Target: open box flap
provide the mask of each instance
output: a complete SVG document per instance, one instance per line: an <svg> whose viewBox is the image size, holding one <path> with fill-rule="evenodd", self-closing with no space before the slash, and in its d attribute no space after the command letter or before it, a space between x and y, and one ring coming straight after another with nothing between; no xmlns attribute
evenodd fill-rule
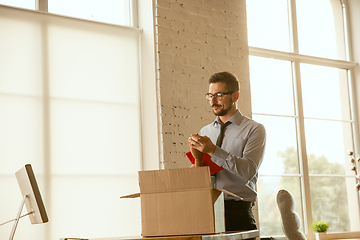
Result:
<svg viewBox="0 0 360 240"><path fill-rule="evenodd" d="M135 198L140 197L140 193L136 193L134 194L132 194L119 197L121 198Z"/></svg>
<svg viewBox="0 0 360 240"><path fill-rule="evenodd" d="M239 200L243 200L243 198L235 194L223 189L215 189L217 190L233 196L239 199ZM119 198L135 198L140 197L141 194L140 193L137 193L133 194L122 196Z"/></svg>
<svg viewBox="0 0 360 240"><path fill-rule="evenodd" d="M235 197L239 199L239 200L243 200L243 198L235 194L224 189L215 189L217 190L225 193Z"/></svg>
<svg viewBox="0 0 360 240"><path fill-rule="evenodd" d="M212 179L210 175L210 170L208 166L204 167L188 168L173 169L161 170L157 170L139 171L139 181L140 193L138 193L122 196L119 198L136 198L143 194L166 193L171 192L194 191L209 189L214 189L213 186ZM233 193L223 189L215 189L235 197L240 200L243 200L243 198Z"/></svg>

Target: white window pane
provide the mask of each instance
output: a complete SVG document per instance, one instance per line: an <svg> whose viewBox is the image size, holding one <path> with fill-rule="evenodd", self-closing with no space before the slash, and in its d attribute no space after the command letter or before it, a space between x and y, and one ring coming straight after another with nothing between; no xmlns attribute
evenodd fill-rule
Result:
<svg viewBox="0 0 360 240"><path fill-rule="evenodd" d="M351 129L351 123L345 123L332 121L312 120L309 119L305 121L305 133L307 153L308 157L309 173L312 174L326 174L345 175L345 169L350 168L350 163L346 154L348 150L353 149Z"/></svg>
<svg viewBox="0 0 360 240"><path fill-rule="evenodd" d="M130 25L129 10L130 12L130 0L104 0L100 1L92 0L48 0L48 12L73 17L90 20L108 23L122 25Z"/></svg>
<svg viewBox="0 0 360 240"><path fill-rule="evenodd" d="M40 98L25 97L0 94L0 159L0 174L13 174L21 168L25 163L31 163L38 172L43 172L43 150L43 125L42 102Z"/></svg>
<svg viewBox="0 0 360 240"><path fill-rule="evenodd" d="M99 238L103 237L126 236L141 236L140 207L140 199L120 199L120 197L134 192L132 191L139 191L138 184L137 173L134 174L125 176L98 175L78 177L80 176L68 175L54 177L52 184L52 204L51 221L60 227L54 228L50 239L58 239L66 237Z"/></svg>
<svg viewBox="0 0 360 240"><path fill-rule="evenodd" d="M28 9L35 10L35 0L0 0L0 4L7 5L9 6L23 8Z"/></svg>
<svg viewBox="0 0 360 240"><path fill-rule="evenodd" d="M14 19L11 9L3 7L0 13L0 31L1 35L0 42L0 93L12 93L38 96L42 94L43 71L41 71L43 62L42 61L42 47L41 30L40 25L31 21L27 21L24 17ZM32 16L25 12L23 16Z"/></svg>
<svg viewBox="0 0 360 240"><path fill-rule="evenodd" d="M56 174L125 174L131 172L137 172L140 168L140 161L141 153L140 149L139 114L139 110L134 106L129 106L117 104L109 104L98 102L64 101L59 100L54 100L51 107L52 111L52 148L53 155L52 172Z"/></svg>
<svg viewBox="0 0 360 240"><path fill-rule="evenodd" d="M297 154L296 134L295 121L293 118L289 118L269 116L253 115L253 119L257 121L262 123L265 127L266 131L266 146L264 155L264 159L261 166L259 170L259 174L271 174L269 175L278 174L298 174L299 170Z"/></svg>
<svg viewBox="0 0 360 240"><path fill-rule="evenodd" d="M303 97L303 109L305 118L306 117L331 119L346 120L350 120L350 111L348 87L346 72L346 70L328 67L305 64L301 64L301 81Z"/></svg>
<svg viewBox="0 0 360 240"><path fill-rule="evenodd" d="M344 59L344 47L343 42L344 34L342 30L341 1L319 0L315 1L311 0L303 0L299 1L296 1L298 29L299 52L302 54L328 58L337 59ZM335 19L336 14L341 15Z"/></svg>
<svg viewBox="0 0 360 240"><path fill-rule="evenodd" d="M250 68L252 112L256 113L277 114L294 116L294 104L293 89L291 69L291 62L265 58L250 56Z"/></svg>
<svg viewBox="0 0 360 240"><path fill-rule="evenodd" d="M124 103L139 104L139 91L137 90L139 86L138 65L138 33L137 31L99 24L90 25L86 22L78 21L62 20L60 25L54 17L54 23L48 28L49 36L49 60L51 64L49 73L51 80L50 89L52 97L86 99Z"/></svg>
<svg viewBox="0 0 360 240"><path fill-rule="evenodd" d="M287 0L279 0L275 1L263 0L246 0L247 10L248 41L249 46L264 48L283 51L290 51L289 27L288 22L288 13Z"/></svg>
<svg viewBox="0 0 360 240"><path fill-rule="evenodd" d="M260 225L260 231L262 236L269 236L284 235L282 228L282 221L278 206L277 205L276 198L277 192L281 189L285 189L289 191L294 197L296 206L294 211L300 216L301 226L300 230L304 233L303 218L300 192L300 179L297 177L260 177L257 184L258 196L259 211Z"/></svg>
<svg viewBox="0 0 360 240"><path fill-rule="evenodd" d="M336 177L310 177L310 183L312 210L312 216L315 221L324 221L329 223L330 227L328 232L340 232L359 231L360 228L358 224L359 212L357 201L358 202L357 192L354 187L355 185L355 179L348 179ZM323 165L319 165L318 168L324 167Z"/></svg>

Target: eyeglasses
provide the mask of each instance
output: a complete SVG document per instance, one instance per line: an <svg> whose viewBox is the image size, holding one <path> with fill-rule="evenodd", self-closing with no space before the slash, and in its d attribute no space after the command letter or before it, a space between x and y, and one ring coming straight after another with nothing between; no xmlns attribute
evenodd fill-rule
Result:
<svg viewBox="0 0 360 240"><path fill-rule="evenodd" d="M233 91L229 92L223 93L214 93L216 94L206 93L205 96L208 101L209 101L214 97L217 101L221 101L224 95L231 94L235 92Z"/></svg>

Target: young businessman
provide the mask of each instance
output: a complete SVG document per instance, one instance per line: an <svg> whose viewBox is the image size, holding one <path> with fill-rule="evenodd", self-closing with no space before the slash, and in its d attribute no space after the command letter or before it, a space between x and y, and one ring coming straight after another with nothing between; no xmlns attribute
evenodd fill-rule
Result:
<svg viewBox="0 0 360 240"><path fill-rule="evenodd" d="M242 115L237 108L236 103L239 98L239 83L235 75L229 72L220 72L212 75L209 79L209 93L206 94L206 98L209 102L214 114L217 116L215 121L204 127L200 130L199 134L191 134L189 140L189 146L210 155L212 161L225 169L215 174L216 184L216 188L227 190L243 198L243 202L230 195L225 194L225 217L226 231L231 231L252 230L257 228L254 216L252 211L252 207L257 195L255 189L255 185L257 181L259 168L262 162L265 144L265 130L264 126Z"/></svg>

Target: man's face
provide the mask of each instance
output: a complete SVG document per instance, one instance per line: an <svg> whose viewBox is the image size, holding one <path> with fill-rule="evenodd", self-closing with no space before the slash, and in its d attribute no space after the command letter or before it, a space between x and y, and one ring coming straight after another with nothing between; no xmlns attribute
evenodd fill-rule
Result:
<svg viewBox="0 0 360 240"><path fill-rule="evenodd" d="M231 109L233 105L232 94L225 94L227 95L223 95L221 100L217 100L214 96L209 102L213 110L213 113L217 116L223 116L227 114ZM221 82L216 82L218 83L211 83L209 86L209 93L213 94L218 93L225 93L229 92L226 88L226 84Z"/></svg>

